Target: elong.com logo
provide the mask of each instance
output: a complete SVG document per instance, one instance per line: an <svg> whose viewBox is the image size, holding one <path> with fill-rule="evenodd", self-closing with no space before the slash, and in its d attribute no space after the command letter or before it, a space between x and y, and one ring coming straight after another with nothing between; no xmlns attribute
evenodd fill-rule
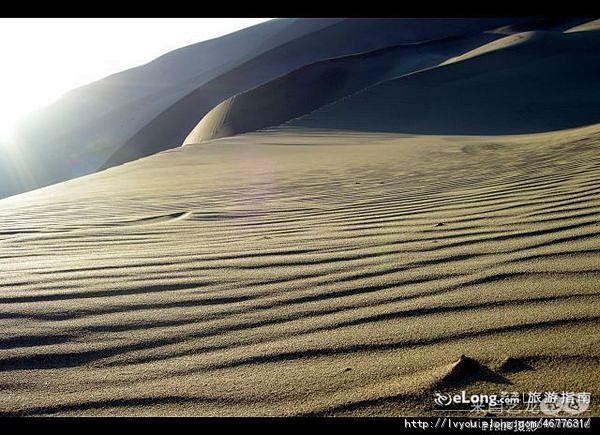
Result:
<svg viewBox="0 0 600 435"><path fill-rule="evenodd" d="M516 413L543 414L551 416L570 415L577 415L586 411L589 407L591 400L591 394L586 392L577 393L573 392L531 392L525 393L511 392L513 393L503 392L499 394L468 394L464 390L458 393L434 392L434 410L443 411L458 411L473 412L477 411L499 413Z"/></svg>
<svg viewBox="0 0 600 435"><path fill-rule="evenodd" d="M456 394L437 392L434 393L434 404L440 407L448 407L452 405L469 405L473 407L478 407L484 405L488 405L491 407L496 407L502 404L507 405L512 405L521 403L521 399L520 395L514 396L506 396L495 394L476 394L468 395L464 390Z"/></svg>

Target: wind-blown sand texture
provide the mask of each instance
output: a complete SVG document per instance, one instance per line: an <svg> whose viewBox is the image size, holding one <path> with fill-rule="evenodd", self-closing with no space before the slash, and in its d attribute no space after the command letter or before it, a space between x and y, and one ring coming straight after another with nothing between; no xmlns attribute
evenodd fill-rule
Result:
<svg viewBox="0 0 600 435"><path fill-rule="evenodd" d="M431 414L433 391L457 388L475 392L588 391L598 398L599 352L600 194L599 126L550 133L510 136L428 136L300 129L287 127L181 147L95 174L0 201L0 410L3 414L176 415L380 415ZM483 365L481 371L463 371L453 365L463 354ZM509 370L503 360L515 358L517 369ZM598 404L592 400L592 414L598 415Z"/></svg>

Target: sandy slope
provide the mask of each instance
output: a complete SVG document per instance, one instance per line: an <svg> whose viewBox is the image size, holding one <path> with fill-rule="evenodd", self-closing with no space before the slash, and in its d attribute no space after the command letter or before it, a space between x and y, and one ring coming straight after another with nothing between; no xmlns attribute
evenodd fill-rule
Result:
<svg viewBox="0 0 600 435"><path fill-rule="evenodd" d="M560 30L519 32L514 29L500 28L492 31L411 44L404 44L358 55L337 58L311 64L257 87L227 99L212 109L187 136L184 143L193 143L253 131L286 123L314 128L328 128L427 134L502 134L546 131L591 124L600 119L597 99L600 73L600 65L595 54L600 44L600 32L594 30L593 22L572 28L566 35Z"/></svg>
<svg viewBox="0 0 600 435"><path fill-rule="evenodd" d="M212 40L199 43L170 52L147 64L119 73L72 91L27 121L21 130L17 141L21 154L18 159L26 160L33 177L19 179L17 174L0 166L0 197L6 196L94 172L101 168L113 166L180 145L191 130L208 111L227 98L274 79L295 69L324 59L358 53L398 44L480 32L502 25L527 20L505 18L493 19L461 18L401 19L326 19L289 19L273 20ZM0 155L3 160L10 156Z"/></svg>
<svg viewBox="0 0 600 435"><path fill-rule="evenodd" d="M25 179L9 169L0 167L0 198L95 171L135 134L149 123L159 114L189 93L242 64L281 45L337 23L340 19L324 19L306 20L280 19L270 21L218 38L178 49L164 55L147 64L114 74L103 79L69 92L52 104L25 120L19 132L17 139L21 153L18 160L26 160L32 176ZM11 156L3 155L1 160L5 160Z"/></svg>
<svg viewBox="0 0 600 435"><path fill-rule="evenodd" d="M290 121L290 125L302 127L427 134L513 134L549 131L588 125L600 121L600 106L596 98L600 93L600 62L596 54L600 46L600 31L564 33L550 32L534 32L506 37L507 41L495 41L440 66L402 76L370 87L297 119Z"/></svg>
<svg viewBox="0 0 600 435"><path fill-rule="evenodd" d="M279 125L289 120L305 114L372 85L423 69L436 66L454 56L459 55L503 37L503 35L489 32L472 35L439 39L417 43L403 44L356 55L335 58L311 64L257 87L227 99L212 109L188 135L183 143L193 143L248 132Z"/></svg>
<svg viewBox="0 0 600 435"><path fill-rule="evenodd" d="M475 392L567 390L598 393L599 358L600 156L597 151L600 127L525 136L445 137L287 129L249 134L176 149L89 176L0 201L0 412L7 414L192 414L197 415L430 414L433 391L457 388ZM491 369L461 374L451 366L463 353ZM497 367L507 357L516 358L526 370L507 372ZM600 415L596 401L592 413Z"/></svg>
<svg viewBox="0 0 600 435"><path fill-rule="evenodd" d="M520 21L524 19L437 18L415 19L410 18L366 19L344 19L281 44L240 64L190 92L160 113L115 151L102 167L109 167L181 145L188 134L206 113L227 98L270 81L303 66L325 59L376 50L395 45L415 43L436 39L476 34L494 28L502 23ZM312 19L301 19L301 23L310 23Z"/></svg>

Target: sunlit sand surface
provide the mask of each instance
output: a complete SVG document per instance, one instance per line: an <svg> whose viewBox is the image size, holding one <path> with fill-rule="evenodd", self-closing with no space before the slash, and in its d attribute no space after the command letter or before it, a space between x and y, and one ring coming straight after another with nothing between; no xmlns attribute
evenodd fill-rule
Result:
<svg viewBox="0 0 600 435"><path fill-rule="evenodd" d="M598 398L600 315L600 181L599 126L547 133L509 136L421 136L282 128L189 145L91 175L0 201L0 411L4 414L173 415L432 415L433 391L459 389L475 392L586 391ZM495 374L457 373L453 367L464 354ZM502 365L508 357L520 362L516 370L505 370ZM600 409L592 398L591 413L598 416Z"/></svg>

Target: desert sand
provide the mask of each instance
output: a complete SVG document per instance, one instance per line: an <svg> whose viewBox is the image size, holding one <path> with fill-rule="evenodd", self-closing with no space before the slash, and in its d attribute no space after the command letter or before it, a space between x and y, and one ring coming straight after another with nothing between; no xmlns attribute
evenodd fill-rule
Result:
<svg viewBox="0 0 600 435"><path fill-rule="evenodd" d="M273 20L215 39L202 42L170 52L146 64L113 75L71 91L54 103L36 113L24 122L17 136L19 152L17 156L5 155L0 145L0 198L73 178L179 146L194 127L211 109L228 98L269 82L296 69L327 59L364 53L402 44L420 44L428 41L479 34L523 22L529 30L548 26L547 22L521 18L440 18L350 19L325 18L321 19L281 19ZM25 177L11 167L24 161L31 176ZM577 25L591 21L573 18L561 20Z"/></svg>
<svg viewBox="0 0 600 435"><path fill-rule="evenodd" d="M2 200L0 212L0 321L3 332L0 354L0 409L3 414L173 415L430 415L434 390L460 388L478 392L568 390L598 393L600 304L598 284L600 241L598 179L600 173L599 126L540 134L505 136L424 136L283 128L189 145L91 175ZM453 366L463 354L497 374L491 378L470 370L457 377ZM507 357L518 361L516 372L501 369Z"/></svg>
<svg viewBox="0 0 600 435"><path fill-rule="evenodd" d="M600 220L600 74L598 21L590 18L539 22L450 20L427 21L328 20L286 20L177 51L146 65L73 92L40 127L33 121L32 138L53 132L49 148L65 141L44 167L56 176L38 172L29 160L1 161L8 193L36 186L86 173L75 164L80 156L95 173L0 199L0 415L174 415L245 416L438 415L433 408L433 393L465 390L472 393L591 392L592 404L583 416L600 415ZM99 95L107 111L81 114L80 121L52 130L57 118L77 108L85 95ZM80 137L108 140L109 148L78 147ZM195 56L214 56L214 69L194 64ZM341 40L341 36L366 34L374 38ZM227 58L216 55L229 47L238 47ZM138 118L129 124L122 116L130 111ZM161 76L169 86L155 89Z"/></svg>
<svg viewBox="0 0 600 435"><path fill-rule="evenodd" d="M540 31L520 32L507 35L498 31L397 46L363 54L332 59L301 68L268 83L225 100L210 111L190 133L183 143L193 143L257 130L285 123L308 128L427 134L489 134L500 135L549 131L593 124L600 121L600 107L597 97L600 93L600 66L596 54L600 48L600 32L591 26L577 26L573 32Z"/></svg>

